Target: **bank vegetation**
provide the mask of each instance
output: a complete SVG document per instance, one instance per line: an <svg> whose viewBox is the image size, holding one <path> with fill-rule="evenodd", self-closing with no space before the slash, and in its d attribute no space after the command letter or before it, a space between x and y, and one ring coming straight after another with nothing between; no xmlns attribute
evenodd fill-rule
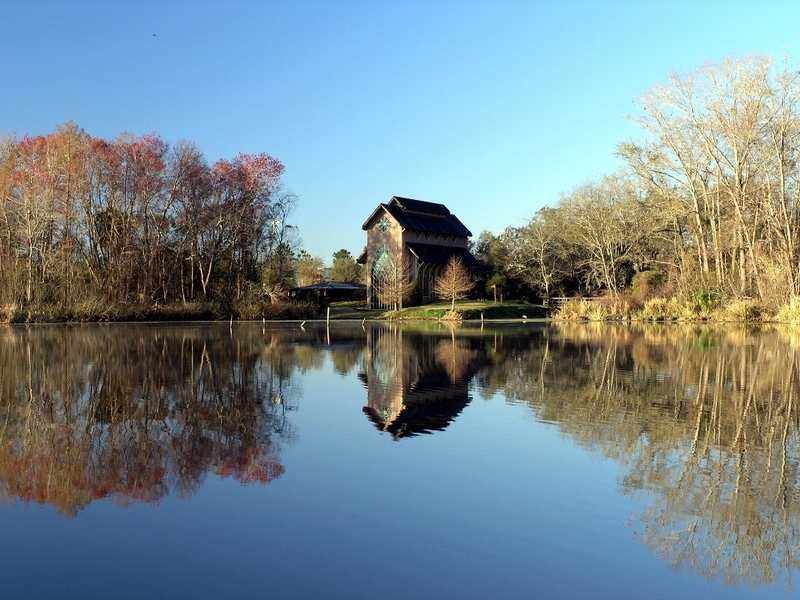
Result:
<svg viewBox="0 0 800 600"><path fill-rule="evenodd" d="M617 154L625 163L619 172L591 181L562 196L556 206L543 208L523 226L509 228L497 236L484 231L476 243L475 252L488 266L485 285L503 284L507 293L521 296L593 298L602 300L566 302L558 314L564 318L661 320L665 319L764 320L798 321L800 314L797 298L800 286L800 73L786 62L779 65L767 57L749 56L705 64L687 74L674 74L636 100L637 112L628 118L643 129L646 136L619 144Z"/></svg>

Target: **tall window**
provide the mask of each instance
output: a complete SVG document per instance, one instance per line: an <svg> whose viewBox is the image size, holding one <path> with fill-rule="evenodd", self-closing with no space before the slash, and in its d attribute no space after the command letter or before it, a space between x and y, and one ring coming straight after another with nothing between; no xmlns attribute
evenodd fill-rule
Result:
<svg viewBox="0 0 800 600"><path fill-rule="evenodd" d="M376 278L380 279L384 276L390 263L392 262L392 257L391 252L385 243L378 251L373 266L373 280Z"/></svg>
<svg viewBox="0 0 800 600"><path fill-rule="evenodd" d="M378 251L372 266L371 288L372 306L376 308L395 309L402 308L404 296L409 292L413 283L413 272L411 262L401 253L396 258L387 245L383 245Z"/></svg>

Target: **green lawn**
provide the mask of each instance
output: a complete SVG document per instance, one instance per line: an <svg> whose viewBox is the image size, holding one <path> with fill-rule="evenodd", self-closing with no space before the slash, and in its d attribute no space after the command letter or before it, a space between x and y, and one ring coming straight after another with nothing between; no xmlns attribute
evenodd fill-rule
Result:
<svg viewBox="0 0 800 600"><path fill-rule="evenodd" d="M450 309L450 302L438 301L415 307L404 308L398 311L392 311L366 310L362 301L357 302L340 302L331 304L331 319L353 319L434 320L442 318ZM485 319L503 319L542 318L547 316L547 311L541 307L522 301L509 301L495 303L491 301L464 300L456 303L455 309L466 320L480 320L482 312Z"/></svg>

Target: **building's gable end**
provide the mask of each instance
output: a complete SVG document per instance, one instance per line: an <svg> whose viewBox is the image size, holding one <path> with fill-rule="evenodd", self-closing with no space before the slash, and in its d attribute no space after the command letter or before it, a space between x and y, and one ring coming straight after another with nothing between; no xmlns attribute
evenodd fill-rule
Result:
<svg viewBox="0 0 800 600"><path fill-rule="evenodd" d="M388 205L384 204L380 204L367 219L362 226L362 230L369 231L376 227L381 220L385 217L391 221L393 225L401 225L389 209ZM382 231L386 231L388 229L382 229Z"/></svg>

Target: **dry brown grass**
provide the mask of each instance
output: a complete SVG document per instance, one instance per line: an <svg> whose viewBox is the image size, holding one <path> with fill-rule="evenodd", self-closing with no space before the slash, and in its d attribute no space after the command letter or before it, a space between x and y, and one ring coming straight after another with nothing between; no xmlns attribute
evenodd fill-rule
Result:
<svg viewBox="0 0 800 600"><path fill-rule="evenodd" d="M9 323L20 322L21 314L20 316L21 311L13 304L8 304L0 306L0 323Z"/></svg>
<svg viewBox="0 0 800 600"><path fill-rule="evenodd" d="M728 303L720 310L715 312L715 316L722 320L740 323L749 323L762 322L768 319L770 315L763 305L757 301L752 299L739 299Z"/></svg>
<svg viewBox="0 0 800 600"><path fill-rule="evenodd" d="M780 308L775 317L775 320L781 323L785 323L795 325L800 324L800 297L795 296L791 299L789 303Z"/></svg>
<svg viewBox="0 0 800 600"><path fill-rule="evenodd" d="M554 316L556 319L570 320L609 321L632 320L639 303L632 296L621 296L617 298L575 299L566 300Z"/></svg>
<svg viewBox="0 0 800 600"><path fill-rule="evenodd" d="M441 318L441 320L446 321L460 321L463 319L463 315L459 311L448 310Z"/></svg>
<svg viewBox="0 0 800 600"><path fill-rule="evenodd" d="M635 298L623 295L615 299L607 298L592 300L577 299L566 302L554 317L561 320L613 321L644 321L657 322L678 321L687 322L710 321L752 323L772 320L772 313L760 302L750 299L739 299L709 307L700 304L694 299L685 300L659 297L649 299L642 305L638 304ZM800 302L796 302L793 309L787 308L779 315L778 319L785 322L800 322Z"/></svg>

